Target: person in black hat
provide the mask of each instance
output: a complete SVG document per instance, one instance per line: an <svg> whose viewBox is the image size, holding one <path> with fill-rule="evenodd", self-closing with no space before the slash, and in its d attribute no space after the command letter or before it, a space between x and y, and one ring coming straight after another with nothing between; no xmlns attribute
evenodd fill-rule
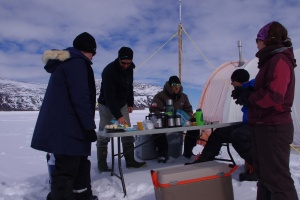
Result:
<svg viewBox="0 0 300 200"><path fill-rule="evenodd" d="M155 95L151 103L149 108L150 112L154 112L157 116L161 112L166 112L166 102L171 99L173 102L174 112L170 115L174 115L178 109L180 109L187 113L192 118L193 111L192 107L190 103L187 95L183 92L183 88L180 79L176 76L171 76L164 86L163 91L161 91ZM156 138L155 140L155 144L157 152L157 161L160 163L166 163L170 157L169 154L173 153L169 151L169 146L166 134L165 133L161 134L156 134L152 136ZM178 137L179 141L182 141L182 132L177 133L172 133L171 136Z"/></svg>
<svg viewBox="0 0 300 200"><path fill-rule="evenodd" d="M103 131L106 125L111 125L114 118L120 124L131 126L129 115L133 110L134 101L133 84L133 72L135 65L133 62L133 52L131 48L127 47L122 47L118 52L118 57L114 61L110 63L103 69L101 86L98 101L99 112L100 116L99 131ZM138 168L146 166L146 162L139 162L134 159L134 137L130 136L121 138L126 165L127 168ZM98 169L100 173L110 171L110 169L107 164L107 146L111 138L100 136L99 134L97 144L97 149Z"/></svg>
<svg viewBox="0 0 300 200"><path fill-rule="evenodd" d="M44 52L43 59L45 66L45 70L51 74L43 102L39 114L34 131L31 143L32 148L50 153L55 157L55 166L53 172L51 172L51 191L47 197L48 200L55 199L97 200L98 198L92 194L90 172L90 162L88 158L91 154L91 143L97 141L97 136L95 130L96 126L94 120L96 100L96 90L91 60L96 53L97 46L94 37L85 32L76 37L73 42L73 46L63 50L49 50Z"/></svg>

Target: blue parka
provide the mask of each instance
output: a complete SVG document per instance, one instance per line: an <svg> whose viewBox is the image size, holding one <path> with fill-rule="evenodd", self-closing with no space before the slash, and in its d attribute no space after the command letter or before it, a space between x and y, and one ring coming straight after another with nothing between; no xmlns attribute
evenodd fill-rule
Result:
<svg viewBox="0 0 300 200"><path fill-rule="evenodd" d="M93 70L91 67L92 62L77 49L70 47L63 51L59 50L46 51L43 56L43 60L46 64L44 68L51 75L42 105L39 114L33 135L31 147L35 149L47 152L59 154L82 156L88 156L91 152L91 142L88 141L86 131L95 129L96 127L94 119L96 98L96 90Z"/></svg>

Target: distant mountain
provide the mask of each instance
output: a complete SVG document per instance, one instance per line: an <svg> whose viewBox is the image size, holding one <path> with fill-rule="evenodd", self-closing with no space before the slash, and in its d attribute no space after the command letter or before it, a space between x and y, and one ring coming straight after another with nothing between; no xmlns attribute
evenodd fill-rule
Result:
<svg viewBox="0 0 300 200"><path fill-rule="evenodd" d="M47 84L32 83L15 81L11 80L5 79L0 78L0 111L36 111L40 109L44 96L47 86ZM143 109L148 107L155 94L162 90L162 87L155 86L147 84L139 83L134 83L134 109ZM97 99L100 91L100 86L101 80L97 79L96 81L97 95Z"/></svg>

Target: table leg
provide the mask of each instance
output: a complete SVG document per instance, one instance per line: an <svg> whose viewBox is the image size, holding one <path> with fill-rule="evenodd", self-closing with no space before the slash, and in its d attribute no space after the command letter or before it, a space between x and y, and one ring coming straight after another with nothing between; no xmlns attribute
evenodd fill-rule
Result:
<svg viewBox="0 0 300 200"><path fill-rule="evenodd" d="M111 146L112 160L111 172L111 176L115 175L114 174L114 139L112 136L111 141Z"/></svg>
<svg viewBox="0 0 300 200"><path fill-rule="evenodd" d="M111 141L111 147L112 159L111 176L115 176L121 180L123 192L124 192L124 198L127 194L126 187L123 174L121 162L121 158L123 157L123 153L121 151L121 138L119 137L117 137L117 145L118 151L116 155L114 152L114 139L112 136ZM119 174L115 173L114 170L114 164L115 166L114 157L117 156L118 158L118 164Z"/></svg>
<svg viewBox="0 0 300 200"><path fill-rule="evenodd" d="M120 137L117 138L118 142L118 163L119 173L123 189L124 194L124 198L127 194L126 187L123 174L122 170L121 161L122 156L121 153L122 155L121 150L121 143L120 139L121 141Z"/></svg>

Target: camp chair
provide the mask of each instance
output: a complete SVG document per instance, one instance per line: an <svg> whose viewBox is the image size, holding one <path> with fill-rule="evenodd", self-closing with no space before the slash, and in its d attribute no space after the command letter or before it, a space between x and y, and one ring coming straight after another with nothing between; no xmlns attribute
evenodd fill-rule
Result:
<svg viewBox="0 0 300 200"><path fill-rule="evenodd" d="M228 143L223 143L222 146L226 146L228 155L229 155L229 158L225 159L221 158L215 158L214 160L229 162L233 163L228 165L231 167L237 166L236 165L236 164L231 154L230 149L230 144Z"/></svg>

